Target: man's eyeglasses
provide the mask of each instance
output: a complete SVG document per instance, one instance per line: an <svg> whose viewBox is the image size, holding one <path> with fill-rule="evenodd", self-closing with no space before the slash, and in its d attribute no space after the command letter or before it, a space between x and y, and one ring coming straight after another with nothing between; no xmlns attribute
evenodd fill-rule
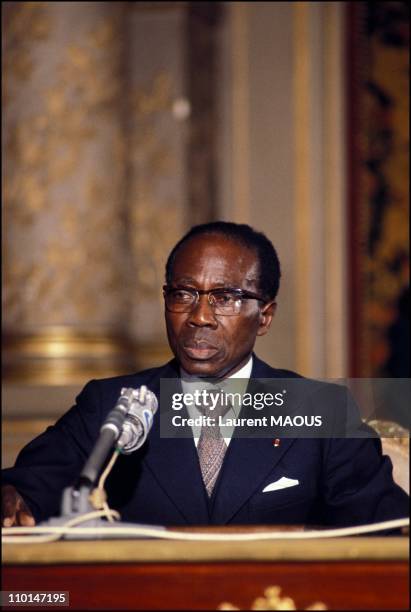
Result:
<svg viewBox="0 0 411 612"><path fill-rule="evenodd" d="M166 308L169 312L182 313L191 312L199 302L200 295L207 295L209 304L213 309L215 314L225 316L238 315L241 310L243 300L254 299L262 302L266 301L257 294L236 288L219 288L208 291L185 287L171 287L164 284L163 291Z"/></svg>

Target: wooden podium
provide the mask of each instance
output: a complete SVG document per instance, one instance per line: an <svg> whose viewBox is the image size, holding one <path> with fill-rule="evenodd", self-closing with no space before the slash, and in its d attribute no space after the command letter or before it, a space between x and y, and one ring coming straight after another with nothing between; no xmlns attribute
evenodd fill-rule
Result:
<svg viewBox="0 0 411 612"><path fill-rule="evenodd" d="M409 608L408 537L358 537L297 540L280 539L269 541L231 542L194 542L145 539L74 541L62 541L45 544L3 544L3 591L69 591L70 605L68 610L171 610L175 609L216 610L224 603L242 609L251 609L256 598L263 597L267 587L281 587L281 597L293 598L295 609L302 610L317 602L323 603L323 609L396 610ZM10 611L18 607L4 607ZM293 609L273 607L265 609Z"/></svg>

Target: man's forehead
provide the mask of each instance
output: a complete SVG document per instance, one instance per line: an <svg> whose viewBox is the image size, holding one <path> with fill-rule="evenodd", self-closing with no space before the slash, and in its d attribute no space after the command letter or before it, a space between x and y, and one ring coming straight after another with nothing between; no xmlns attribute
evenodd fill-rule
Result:
<svg viewBox="0 0 411 612"><path fill-rule="evenodd" d="M258 275L258 260L254 251L238 243L223 236L198 236L191 239L181 246L176 255L173 267L173 277L180 282L194 282L198 281L199 276L207 278L215 283L226 284L231 279L236 282L243 281L250 283L256 282Z"/></svg>

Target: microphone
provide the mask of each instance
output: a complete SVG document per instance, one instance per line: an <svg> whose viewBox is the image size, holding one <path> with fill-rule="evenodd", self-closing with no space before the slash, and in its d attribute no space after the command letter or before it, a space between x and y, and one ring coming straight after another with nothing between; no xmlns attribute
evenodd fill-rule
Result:
<svg viewBox="0 0 411 612"><path fill-rule="evenodd" d="M108 414L100 430L100 433L96 443L80 475L77 483L74 489L78 489L82 486L92 487L96 480L103 464L111 447L120 436L124 422L134 400L134 395L135 390L131 388L122 388L120 396L115 406Z"/></svg>
<svg viewBox="0 0 411 612"><path fill-rule="evenodd" d="M153 419L158 407L158 402L156 397L146 386L142 386L138 389L129 389L132 391L129 409L122 427L121 434L117 442L117 446L123 454L130 454L142 446L146 440L153 423Z"/></svg>
<svg viewBox="0 0 411 612"><path fill-rule="evenodd" d="M157 397L144 386L137 389L122 387L120 396L114 407L108 414L100 429L99 436L85 465L76 483L72 486L64 489L61 504L61 517L52 518L41 525L64 525L68 518L76 517L89 512L97 508L90 493L93 488L111 448L118 441L116 445L116 451L128 454L139 448L144 444L153 423L154 415L158 407ZM92 526L110 525L100 519L93 519L84 524ZM99 498L97 507L103 507ZM74 536L66 535L68 539Z"/></svg>

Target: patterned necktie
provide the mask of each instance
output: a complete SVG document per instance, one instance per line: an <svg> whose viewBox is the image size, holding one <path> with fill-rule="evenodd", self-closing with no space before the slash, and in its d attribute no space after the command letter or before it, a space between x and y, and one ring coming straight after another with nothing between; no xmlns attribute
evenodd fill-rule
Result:
<svg viewBox="0 0 411 612"><path fill-rule="evenodd" d="M223 416L230 409L230 405L226 406L220 401L212 411L209 406L201 405L196 405L203 415L215 419L215 425L208 424L202 426L201 432L197 448L201 471L204 483L208 496L211 497L216 482L222 465L227 448L225 441L221 433L218 423L219 416Z"/></svg>

